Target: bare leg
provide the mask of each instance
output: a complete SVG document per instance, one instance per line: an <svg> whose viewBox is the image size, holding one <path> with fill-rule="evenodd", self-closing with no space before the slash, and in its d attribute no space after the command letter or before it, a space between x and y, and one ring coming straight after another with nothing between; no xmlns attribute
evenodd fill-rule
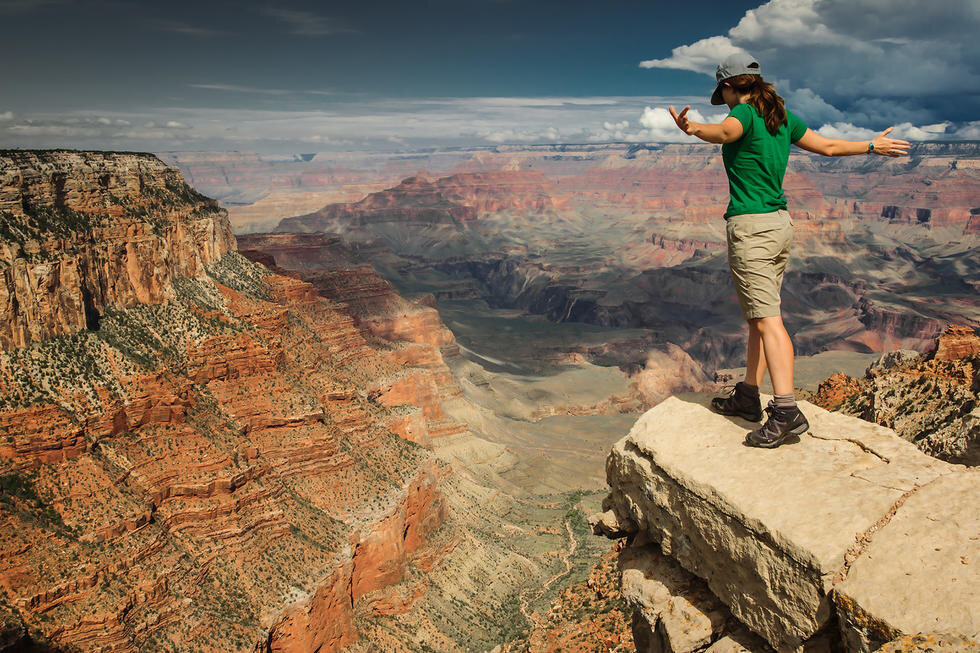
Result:
<svg viewBox="0 0 980 653"><path fill-rule="evenodd" d="M752 324L760 335L763 353L760 357L768 369L775 394L782 395L794 393L793 375L794 371L794 351L792 342L782 322L781 316L773 316L749 320L751 335Z"/></svg>
<svg viewBox="0 0 980 653"><path fill-rule="evenodd" d="M749 329L747 349L747 359L745 379L744 383L759 387L764 379L767 367L765 354L763 350L763 343L761 333L756 325L757 320L748 320Z"/></svg>

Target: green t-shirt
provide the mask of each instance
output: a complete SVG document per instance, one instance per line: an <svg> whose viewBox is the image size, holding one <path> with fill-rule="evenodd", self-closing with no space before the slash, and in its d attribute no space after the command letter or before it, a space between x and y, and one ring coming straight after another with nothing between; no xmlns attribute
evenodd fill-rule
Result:
<svg viewBox="0 0 980 653"><path fill-rule="evenodd" d="M807 130L807 124L786 109L787 123L781 126L775 135L770 134L761 115L755 107L747 102L735 106L729 114L739 120L743 128L743 134L737 141L722 144L722 154L730 188L730 201L724 217L749 213L766 213L786 208L787 204L782 188L791 143L798 141Z"/></svg>

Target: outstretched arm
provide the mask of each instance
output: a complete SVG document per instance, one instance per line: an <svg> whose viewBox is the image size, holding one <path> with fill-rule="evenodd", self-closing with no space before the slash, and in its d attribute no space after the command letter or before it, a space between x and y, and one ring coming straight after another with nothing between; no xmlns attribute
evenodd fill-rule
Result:
<svg viewBox="0 0 980 653"><path fill-rule="evenodd" d="M741 138L743 131L742 125L739 120L731 116L727 117L719 124L698 123L689 120L686 115L691 106L686 106L678 115L671 104L669 111L679 128L687 134L695 136L709 143L725 143L732 142Z"/></svg>
<svg viewBox="0 0 980 653"><path fill-rule="evenodd" d="M797 146L808 151L827 156L845 156L869 153L869 141L852 141L827 138L807 128L803 136L795 142ZM891 157L899 157L908 154L910 142L886 137L894 128L888 127L871 141L874 145L874 153Z"/></svg>

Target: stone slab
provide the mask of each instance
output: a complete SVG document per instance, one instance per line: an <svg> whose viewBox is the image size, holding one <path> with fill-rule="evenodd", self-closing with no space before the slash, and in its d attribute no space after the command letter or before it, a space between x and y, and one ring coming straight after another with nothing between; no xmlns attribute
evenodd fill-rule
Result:
<svg viewBox="0 0 980 653"><path fill-rule="evenodd" d="M980 469L970 469L938 478L911 494L888 523L875 533L867 549L851 564L845 580L834 588L834 600L849 648L853 650L873 650L896 637L926 633L951 633L976 640L980 638Z"/></svg>
<svg viewBox="0 0 980 653"><path fill-rule="evenodd" d="M630 518L688 570L705 579L713 592L727 604L735 616L779 650L799 647L829 619L832 610L826 596L849 551L906 493L958 468L928 457L886 429L800 402L813 427L797 441L768 451L743 445L744 434L758 424L714 414L708 407L711 395L690 393L673 396L643 414L626 437L615 444L606 464L607 481L612 489L610 504L621 523Z"/></svg>

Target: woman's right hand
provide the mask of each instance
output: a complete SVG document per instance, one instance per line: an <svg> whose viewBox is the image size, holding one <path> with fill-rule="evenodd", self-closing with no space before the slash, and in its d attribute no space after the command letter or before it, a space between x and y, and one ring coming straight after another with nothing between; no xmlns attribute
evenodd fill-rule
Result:
<svg viewBox="0 0 980 653"><path fill-rule="evenodd" d="M874 147L874 153L891 157L896 157L908 155L910 144L908 141L889 138L886 136L895 128L890 126L873 139Z"/></svg>
<svg viewBox="0 0 980 653"><path fill-rule="evenodd" d="M678 115L671 104L669 107L669 112L677 125L684 133L689 135L693 133L693 127L687 117L687 113L690 109L690 105L686 106Z"/></svg>

